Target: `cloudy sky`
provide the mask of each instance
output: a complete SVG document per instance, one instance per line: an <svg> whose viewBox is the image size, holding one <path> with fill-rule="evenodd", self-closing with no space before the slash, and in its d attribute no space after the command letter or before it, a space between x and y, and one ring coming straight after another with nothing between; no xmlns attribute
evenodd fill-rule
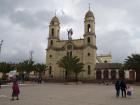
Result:
<svg viewBox="0 0 140 105"><path fill-rule="evenodd" d="M98 49L97 54L106 54L111 52L113 58L113 62L123 62L125 58L129 55L133 53L140 53L140 11L139 13L140 7L140 0L0 0L0 40L4 40L1 50L0 61L15 62L19 62L29 58L30 54L30 51L33 51L33 59L37 62L45 63L45 50L47 46L48 29L49 23L51 19L54 15L56 9L56 13L60 21L61 25L61 39L66 39L67 35L66 29L72 27L74 32L73 39L82 38L84 31L84 18L85 14L88 10L88 4L91 3L91 9L95 15L96 27L97 45Z"/></svg>

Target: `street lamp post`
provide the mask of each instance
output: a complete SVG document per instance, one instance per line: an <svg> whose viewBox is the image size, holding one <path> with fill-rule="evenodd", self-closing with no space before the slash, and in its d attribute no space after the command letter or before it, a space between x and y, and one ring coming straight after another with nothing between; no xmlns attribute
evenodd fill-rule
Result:
<svg viewBox="0 0 140 105"><path fill-rule="evenodd" d="M1 49L3 42L3 40L1 40L0 47L0 52L1 54Z"/></svg>

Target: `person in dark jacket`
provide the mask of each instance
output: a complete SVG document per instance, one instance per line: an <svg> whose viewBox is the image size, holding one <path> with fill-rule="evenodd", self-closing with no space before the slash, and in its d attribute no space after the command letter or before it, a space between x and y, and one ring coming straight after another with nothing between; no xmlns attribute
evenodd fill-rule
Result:
<svg viewBox="0 0 140 105"><path fill-rule="evenodd" d="M125 81L123 80L122 79L120 85L122 97L125 97L126 99L126 91L127 87Z"/></svg>
<svg viewBox="0 0 140 105"><path fill-rule="evenodd" d="M1 84L2 86L1 78L0 80L0 90L1 88Z"/></svg>
<svg viewBox="0 0 140 105"><path fill-rule="evenodd" d="M120 91L120 80L117 80L115 84L116 93L116 97L119 97Z"/></svg>
<svg viewBox="0 0 140 105"><path fill-rule="evenodd" d="M39 84L43 83L42 82L42 78L43 77L39 76L38 81Z"/></svg>

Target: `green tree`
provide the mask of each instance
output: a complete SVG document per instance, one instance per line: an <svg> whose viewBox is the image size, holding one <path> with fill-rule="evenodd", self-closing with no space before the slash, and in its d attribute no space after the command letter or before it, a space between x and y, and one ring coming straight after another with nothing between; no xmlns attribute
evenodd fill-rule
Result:
<svg viewBox="0 0 140 105"><path fill-rule="evenodd" d="M42 74L44 73L46 69L46 65L44 64L40 64L38 63L34 65L35 72L39 73L37 74L39 75L37 76L42 78Z"/></svg>
<svg viewBox="0 0 140 105"><path fill-rule="evenodd" d="M19 74L23 74L25 70L23 62L19 62L21 63L18 63L16 67L18 73L19 71Z"/></svg>
<svg viewBox="0 0 140 105"><path fill-rule="evenodd" d="M27 66L26 68L27 64L26 65L25 61L18 63L16 67L17 71L19 74L21 80L24 84L25 77L25 74L26 70Z"/></svg>
<svg viewBox="0 0 140 105"><path fill-rule="evenodd" d="M72 61L71 57L67 56L64 56L64 57L60 59L57 63L59 66L60 67L64 69L65 69L65 80L68 80L69 78L70 73L72 72L72 67L71 69L72 65Z"/></svg>
<svg viewBox="0 0 140 105"><path fill-rule="evenodd" d="M75 56L74 57L70 56L64 56L63 58L58 61L58 63L59 67L60 67L64 68L66 73L65 72L65 76L66 78L64 79L68 80L71 73L75 73L75 80L78 81L78 74L83 71L83 63L79 63L80 60L78 60L80 59Z"/></svg>
<svg viewBox="0 0 140 105"><path fill-rule="evenodd" d="M132 69L136 71L136 80L139 81L140 81L140 54L132 54L132 55L127 57L127 59L125 59L124 63L125 61L124 66L126 69Z"/></svg>
<svg viewBox="0 0 140 105"><path fill-rule="evenodd" d="M83 71L85 70L83 70L84 64L82 63L80 63L80 59L79 58L75 56L75 57L72 58L73 62L72 63L72 71L75 75L75 79L77 83L78 81L78 74Z"/></svg>
<svg viewBox="0 0 140 105"><path fill-rule="evenodd" d="M6 79L5 80L7 79L6 73L7 73L14 69L12 65L13 64L5 63L7 62L3 62L1 63L0 64L0 71L2 74L2 79Z"/></svg>
<svg viewBox="0 0 140 105"><path fill-rule="evenodd" d="M24 74L22 73L26 72L26 77L28 80L30 72L34 71L34 61L28 60L24 60L26 61L21 62L17 65L17 69L19 73Z"/></svg>

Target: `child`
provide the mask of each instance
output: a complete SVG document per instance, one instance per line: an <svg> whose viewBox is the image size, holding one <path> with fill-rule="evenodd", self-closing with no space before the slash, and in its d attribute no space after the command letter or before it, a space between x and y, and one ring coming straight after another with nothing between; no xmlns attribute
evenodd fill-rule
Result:
<svg viewBox="0 0 140 105"><path fill-rule="evenodd" d="M129 85L127 88L127 95L130 96L132 95L133 88L131 88L133 87Z"/></svg>

